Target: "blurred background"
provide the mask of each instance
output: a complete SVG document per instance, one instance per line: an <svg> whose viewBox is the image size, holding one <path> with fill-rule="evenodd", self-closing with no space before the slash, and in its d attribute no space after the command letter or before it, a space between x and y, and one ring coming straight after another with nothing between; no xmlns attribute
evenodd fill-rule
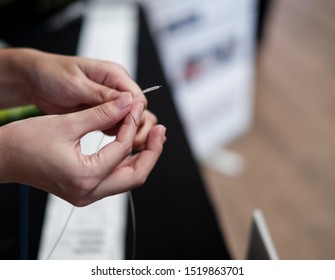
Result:
<svg viewBox="0 0 335 280"><path fill-rule="evenodd" d="M335 230L334 216L335 180L334 172L335 162L334 127L335 91L334 66L335 20L335 3L327 0L315 1L300 1L276 0L271 2L264 28L263 40L256 55L254 109L254 119L251 127L247 134L230 144L228 147L243 157L245 165L241 173L233 177L226 176L203 164L203 173L207 180L207 185L220 218L222 229L227 235L231 251L236 258L243 258L248 240L247 234L253 208L262 209L279 255L280 259L335 259Z"/></svg>
<svg viewBox="0 0 335 280"><path fill-rule="evenodd" d="M124 1L132 5L139 3L143 7L154 43L191 150L202 177L222 235L233 259L245 259L249 244L252 214L255 209L261 209L280 259L335 259L335 174L335 132L333 122L335 118L335 3L330 0L298 0L294 1L284 0L260 1L253 0L179 1L174 0L154 1L147 0L137 1ZM4 46L16 44L17 33L21 35L20 42L30 41L32 35L49 34L76 18L86 15L86 3L113 2L119 1L20 1L0 0L0 38ZM21 22L29 23L25 28L32 28L36 33L25 33ZM56 48L59 53L68 42L62 40ZM9 10L18 17L4 17Z"/></svg>

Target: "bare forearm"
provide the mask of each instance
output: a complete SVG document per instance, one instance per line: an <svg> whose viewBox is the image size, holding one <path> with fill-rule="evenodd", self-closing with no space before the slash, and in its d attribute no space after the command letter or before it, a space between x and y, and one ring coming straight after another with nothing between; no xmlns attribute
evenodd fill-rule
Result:
<svg viewBox="0 0 335 280"><path fill-rule="evenodd" d="M36 51L28 49L0 49L0 108L5 108L27 104L31 103L31 100L29 92L30 90L28 80L28 76L29 68L34 66L33 62L33 58Z"/></svg>
<svg viewBox="0 0 335 280"><path fill-rule="evenodd" d="M8 127L6 126L2 126L4 127L0 127L0 159L1 157L0 164L0 183L6 183L11 181L10 177L10 169L11 171L10 164L11 166L10 153L11 148L10 141L10 136L8 132Z"/></svg>

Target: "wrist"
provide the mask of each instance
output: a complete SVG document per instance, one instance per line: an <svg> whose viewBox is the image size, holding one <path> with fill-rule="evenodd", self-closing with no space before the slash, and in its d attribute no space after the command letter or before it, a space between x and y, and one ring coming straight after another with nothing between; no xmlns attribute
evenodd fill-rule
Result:
<svg viewBox="0 0 335 280"><path fill-rule="evenodd" d="M31 92L31 72L35 70L37 51L31 49L19 48L9 48L0 50L0 101L1 105L0 107L5 108L29 104L32 103Z"/></svg>

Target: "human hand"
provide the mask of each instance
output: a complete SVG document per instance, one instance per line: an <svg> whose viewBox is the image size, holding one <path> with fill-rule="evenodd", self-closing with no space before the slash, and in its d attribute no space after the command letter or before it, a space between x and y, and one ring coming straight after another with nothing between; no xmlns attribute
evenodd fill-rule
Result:
<svg viewBox="0 0 335 280"><path fill-rule="evenodd" d="M142 102L146 108L147 100L139 86L131 78L123 67L113 62L91 59L75 56L65 56L53 54L27 49L23 49L22 51L26 56L27 65L26 69L28 85L28 93L33 103L37 105L41 110L48 114L73 112L109 101L113 100L126 92L130 92L134 98L134 102Z"/></svg>
<svg viewBox="0 0 335 280"><path fill-rule="evenodd" d="M142 91L139 87L129 76L123 67L117 64L110 62L77 57L65 56L52 54L30 49L5 49L0 51L0 84L2 95L0 100L3 107L34 103L44 112L50 114L59 114L77 111L109 101L113 100L128 92L132 94L133 102L142 102L146 108L147 101ZM153 125L157 124L157 118L150 112L145 109L138 124L138 132L134 144L134 148L141 147L145 142L146 136ZM110 130L104 132L108 134L116 134L119 123Z"/></svg>
<svg viewBox="0 0 335 280"><path fill-rule="evenodd" d="M115 99L122 93L127 92L131 92L135 102L142 102L146 105L147 101L139 86L131 79L125 70L120 65L110 62L72 56L66 56L47 53L32 49L16 48L8 48L6 49L0 49L0 107L4 108L34 103L44 112L50 114L56 113L58 114L76 111L103 103Z"/></svg>
<svg viewBox="0 0 335 280"><path fill-rule="evenodd" d="M134 137L133 149L136 150L141 149L145 144L148 134L153 126L157 124L157 118L154 114L147 110L144 110L140 118L140 119L139 123L136 123L137 128L137 132L135 138ZM112 128L104 131L103 132L108 135L116 135L119 128L119 125L117 125Z"/></svg>
<svg viewBox="0 0 335 280"><path fill-rule="evenodd" d="M73 56L73 57L58 55L31 50L23 50L30 54L31 57L35 57L33 64L36 70L30 72L30 94L34 103L46 113L63 113L75 111L88 107L97 105L114 99L125 93L131 92L134 102L142 102L146 108L147 104L147 99L140 88L130 77L124 68L117 64L106 61L96 60ZM145 142L148 133L153 125L157 123L157 117L147 110L145 110L141 116L138 124L138 132L135 138L133 147L136 149L140 148ZM117 125L111 130L104 132L113 135L116 133Z"/></svg>
<svg viewBox="0 0 335 280"><path fill-rule="evenodd" d="M37 117L11 123L0 128L0 133L2 162L7 164L0 164L0 182L18 182L33 186L54 194L77 206L84 206L104 197L127 191L144 183L148 175L157 161L162 151L162 146L165 140L165 128L159 124L150 128L143 148L138 154L130 155L138 128L134 122L138 123L143 111L143 104L139 102L133 103L133 98L128 92L114 100L92 108L68 114ZM117 132L115 141L108 144L92 155L85 155L81 154L80 139L87 133L94 130L106 130L122 122Z"/></svg>

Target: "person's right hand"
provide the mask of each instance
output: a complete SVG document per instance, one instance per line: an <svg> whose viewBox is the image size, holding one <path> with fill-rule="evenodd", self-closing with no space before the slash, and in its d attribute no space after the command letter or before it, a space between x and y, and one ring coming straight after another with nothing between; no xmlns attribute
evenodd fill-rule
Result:
<svg viewBox="0 0 335 280"><path fill-rule="evenodd" d="M144 183L147 177L159 158L165 138L165 128L161 125L155 125L149 129L143 149L138 154L130 155L138 127L134 124L139 122L144 109L143 103L139 102L134 103L130 93L126 93L115 100L82 111L66 114L37 117L11 123L0 128L0 138L1 144L0 151L2 159L0 165L0 182L18 182L33 186L56 195L77 206L84 206L108 196L127 191ZM81 151L80 140L85 134L95 130L108 130L121 122L114 141L108 144L92 155L83 155Z"/></svg>

